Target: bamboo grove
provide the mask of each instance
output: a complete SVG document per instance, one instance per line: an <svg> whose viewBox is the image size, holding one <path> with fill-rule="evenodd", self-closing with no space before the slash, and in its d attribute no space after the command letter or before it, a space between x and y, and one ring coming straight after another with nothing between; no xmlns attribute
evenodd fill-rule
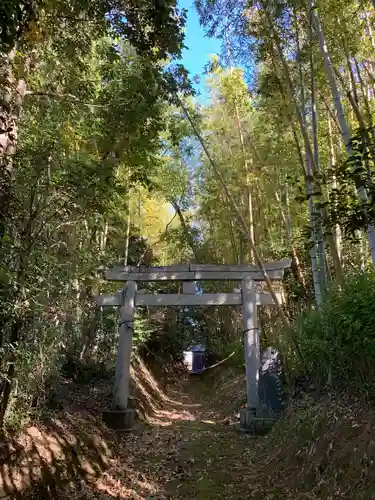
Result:
<svg viewBox="0 0 375 500"><path fill-rule="evenodd" d="M208 129L220 131L207 139L227 181L233 186L233 192L246 220L248 231L264 259L288 250L293 256L297 280L305 287L299 264L299 254L309 251L315 299L319 305L327 284L332 281L342 284L347 267L365 270L375 262L374 248L372 171L374 166L373 139L374 85L372 64L374 49L373 27L374 9L370 2L287 2L262 1L253 3L231 2L197 2L202 22L208 31L219 35L223 42L223 54L212 65L210 80L212 87L212 105L205 111ZM216 238L216 231L225 232L226 259L253 262L253 252L230 215L232 209L223 203L220 210L227 210L225 225L214 220L208 221ZM205 203L209 202L211 189L220 189L209 168L204 169L202 188ZM235 61L242 69L233 68Z"/></svg>

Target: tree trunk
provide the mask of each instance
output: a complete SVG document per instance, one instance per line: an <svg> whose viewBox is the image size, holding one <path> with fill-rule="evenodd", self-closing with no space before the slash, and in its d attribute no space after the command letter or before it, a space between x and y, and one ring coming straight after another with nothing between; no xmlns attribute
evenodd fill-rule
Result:
<svg viewBox="0 0 375 500"><path fill-rule="evenodd" d="M310 253L312 272L313 280L316 302L319 307L322 301L322 289L321 274L319 266L320 263L318 257L318 253L317 248L318 238L316 228L316 222L315 209L312 192L312 185L310 180L311 176L311 159L307 153L306 158L306 170L307 174L306 179L306 186L309 208L311 232L311 244Z"/></svg>
<svg viewBox="0 0 375 500"><path fill-rule="evenodd" d="M195 259L197 263L202 263L201 257L198 249L193 237L192 236L187 226L185 219L181 210L176 200L171 200L171 203L177 214L181 223L181 225L187 241L194 255Z"/></svg>
<svg viewBox="0 0 375 500"><path fill-rule="evenodd" d="M102 230L100 240L100 248L101 252L105 252L107 243L109 226L108 227L108 222L105 222L104 227Z"/></svg>
<svg viewBox="0 0 375 500"><path fill-rule="evenodd" d="M324 285L325 271L325 261L324 242L320 241L319 235L323 238L323 231L321 227L322 222L319 217L317 209L314 202L312 180L313 173L312 168L312 162L315 166L314 173L318 173L319 165L319 156L317 138L317 120L315 110L315 81L313 77L313 65L311 60L311 96L312 118L314 144L313 142L314 151L309 150L305 144L305 177L307 198L309 210L311 234L310 249L310 253L312 273L316 302L319 307L322 301L322 290ZM306 116L307 112L306 108L305 83L301 64L299 62L298 66L299 70L301 94L301 102L302 118L304 129L307 130ZM300 45L298 24L295 12L294 14L296 34L297 57L300 61ZM299 143L297 138L296 148L299 148ZM303 162L302 155L300 160ZM295 133L295 141L297 136Z"/></svg>
<svg viewBox="0 0 375 500"><path fill-rule="evenodd" d="M232 221L230 218L228 218L229 220L228 224L230 236L231 243L233 255L234 262L235 264L239 264L239 253L238 251L236 242L233 228Z"/></svg>
<svg viewBox="0 0 375 500"><path fill-rule="evenodd" d="M126 266L128 265L129 255L130 234L131 218L131 202L130 193L127 195L129 196L128 205L127 223L126 230L125 248L124 251L124 265Z"/></svg>
<svg viewBox="0 0 375 500"><path fill-rule="evenodd" d="M294 333L291 328L288 319L276 294L271 280L261 260L255 245L254 240L252 240L247 225L219 169L210 154L201 134L198 130L187 109L176 93L176 100L182 109L203 149L203 150L209 161L214 173L221 185L227 199L236 216L238 222L244 237L254 254L255 262L259 268L263 276L278 312L280 317L288 331L290 332L292 339L295 339ZM298 344L296 348L299 353Z"/></svg>
<svg viewBox="0 0 375 500"><path fill-rule="evenodd" d="M12 384L15 376L15 371L16 355L12 353L9 360L9 364L5 379L4 384L2 388L2 398L0 406L0 429L4 428L5 415L9 405L12 388ZM19 343L22 325L19 319L16 319L13 323L11 329L11 333L10 337L9 342L15 352L17 346L18 341Z"/></svg>
<svg viewBox="0 0 375 500"><path fill-rule="evenodd" d="M315 71L313 53L311 49L310 61L311 77L311 98L312 128L313 136L314 158L317 171L318 173L320 170L319 148L318 139L318 119L317 114L316 91ZM317 259L319 264L320 280L322 288L324 291L327 280L326 260L325 251L325 247L322 223L319 214L316 221L317 245ZM320 215L321 211L321 206L318 201L316 204L316 210ZM312 32L310 27L310 40L312 43Z"/></svg>
<svg viewBox="0 0 375 500"><path fill-rule="evenodd" d="M30 58L25 57L19 73L23 75L17 82L14 76L12 66L17 53L15 49L6 55L0 55L0 73L2 76L2 81L0 84L0 243L6 231L6 222L8 214L11 190L15 175L14 168L14 156L16 152L18 143L18 126L21 113L26 92L26 79L30 64Z"/></svg>
<svg viewBox="0 0 375 500"><path fill-rule="evenodd" d="M287 82L287 92L291 102L293 105L295 114L297 118L306 151L309 156L311 162L312 172L316 174L316 168L309 136L304 121L304 119L301 112L294 93L294 87L289 70L289 68L284 56L280 38L274 26L270 15L266 6L262 2L266 18L276 46L278 56L283 68L285 78ZM334 239L329 227L326 235L330 248L336 274L336 279L339 284L342 284L344 280L341 263L338 254ZM328 213L326 207L322 207L323 217L327 225L328 222ZM293 122L291 127L294 127Z"/></svg>
<svg viewBox="0 0 375 500"><path fill-rule="evenodd" d="M360 108L355 78L348 54L345 49L346 56L351 85L351 90L347 88L346 84L341 74L336 70L336 74L347 96L360 129L364 147L369 153L373 162L375 163L375 157L373 148L370 148L371 143L371 139L365 119ZM369 176L371 176L371 169L369 165L369 160L366 154L365 160ZM369 123L372 124L371 110L369 113ZM358 77L361 82L360 71ZM366 103L366 98L364 95L365 105Z"/></svg>
<svg viewBox="0 0 375 500"><path fill-rule="evenodd" d="M371 108L369 100L368 92L368 88L365 84L362 74L362 71L358 62L356 58L354 57L354 61L358 77L360 84L362 94L365 106L367 117L368 122L370 127L372 137L374 138L374 125Z"/></svg>

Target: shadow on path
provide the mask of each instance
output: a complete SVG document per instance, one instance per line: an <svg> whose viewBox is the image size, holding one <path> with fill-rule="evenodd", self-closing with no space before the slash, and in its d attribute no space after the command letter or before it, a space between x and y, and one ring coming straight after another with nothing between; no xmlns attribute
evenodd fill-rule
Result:
<svg viewBox="0 0 375 500"><path fill-rule="evenodd" d="M181 498L192 499L241 498L241 493L248 491L247 481L243 482L243 475L249 472L246 452L250 439L240 435L229 422L225 424L212 420L212 412L207 401L199 396L199 391L192 389L194 381L184 381L167 395L163 394L163 403L154 409L146 424L142 424L133 434L115 433L104 426L97 411L93 411L94 401L85 400L84 404L76 404L43 423L28 428L21 437L3 446L0 461L0 498L29 499L109 499L113 498L154 499Z"/></svg>

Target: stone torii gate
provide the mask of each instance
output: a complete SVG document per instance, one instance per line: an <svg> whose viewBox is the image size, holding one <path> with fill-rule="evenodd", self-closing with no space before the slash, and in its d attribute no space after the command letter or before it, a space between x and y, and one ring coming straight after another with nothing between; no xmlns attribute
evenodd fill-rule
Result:
<svg viewBox="0 0 375 500"><path fill-rule="evenodd" d="M125 282L125 287L112 295L104 295L97 298L97 304L103 307L114 306L120 307L119 339L116 366L113 407L103 413L103 418L108 425L119 430L131 430L134 424L134 410L128 408L129 388L134 316L136 307L197 306L219 306L228 305L235 306L242 305L247 394L247 408L241 411L241 426L243 430L253 429L256 421L264 421L265 417L260 408L258 385L260 362L260 347L257 305L275 305L270 293L256 291L255 282L264 281L264 276L258 267L250 265L199 265L191 264L160 267L128 266L104 270L104 278L109 281ZM181 281L183 285L183 294L157 294L137 293L137 283L152 281ZM196 281L241 281L241 290L230 293L208 293L196 294ZM271 280L281 281L287 268L291 265L290 259L263 264ZM283 303L283 294L277 291L278 300Z"/></svg>

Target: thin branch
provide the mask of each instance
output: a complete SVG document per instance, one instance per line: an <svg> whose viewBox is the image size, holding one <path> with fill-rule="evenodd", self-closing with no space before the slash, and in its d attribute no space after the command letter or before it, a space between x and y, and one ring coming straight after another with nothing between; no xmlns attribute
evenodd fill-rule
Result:
<svg viewBox="0 0 375 500"><path fill-rule="evenodd" d="M334 114L326 98L322 92L318 89L318 93L327 111L334 123L337 129L337 131L341 133L340 125L339 124L335 112Z"/></svg>
<svg viewBox="0 0 375 500"><path fill-rule="evenodd" d="M104 108L108 108L110 105L110 103L106 104L97 104L85 102L81 101L78 97L72 94L62 94L54 92L32 91L26 91L26 96L43 97L47 97L73 103L78 104L89 107ZM129 102L124 101L116 104L119 105L129 104Z"/></svg>
<svg viewBox="0 0 375 500"><path fill-rule="evenodd" d="M234 356L238 350L238 347L237 349L227 356L227 357L220 361L215 364L212 365L204 368L202 371L203 372L207 371L207 370L215 368L221 365L228 360Z"/></svg>
<svg viewBox="0 0 375 500"><path fill-rule="evenodd" d="M177 215L177 213L175 213L171 220L168 222L166 226L162 236L159 240L155 242L149 247L148 246L144 252L143 252L138 261L137 266L138 268L142 263L144 258L149 249L151 249L153 248L160 243L161 243L167 234L170 226Z"/></svg>
<svg viewBox="0 0 375 500"><path fill-rule="evenodd" d="M364 69L365 69L367 75L371 81L372 84L375 84L375 79L373 75L369 69L367 65L368 64L375 66L375 63L371 61L365 61L367 60L363 61L362 61Z"/></svg>
<svg viewBox="0 0 375 500"><path fill-rule="evenodd" d="M200 256L196 245L193 237L189 232L185 219L179 205L178 204L177 200L173 199L172 198L171 203L177 214L179 218L187 241L193 253L197 263L201 262Z"/></svg>
<svg viewBox="0 0 375 500"><path fill-rule="evenodd" d="M53 19L59 19L76 22L77 23L81 23L83 22L100 25L104 22L101 20L97 20L93 19L76 17L72 16L64 15L60 15L52 16L54 15L50 15L46 18Z"/></svg>

